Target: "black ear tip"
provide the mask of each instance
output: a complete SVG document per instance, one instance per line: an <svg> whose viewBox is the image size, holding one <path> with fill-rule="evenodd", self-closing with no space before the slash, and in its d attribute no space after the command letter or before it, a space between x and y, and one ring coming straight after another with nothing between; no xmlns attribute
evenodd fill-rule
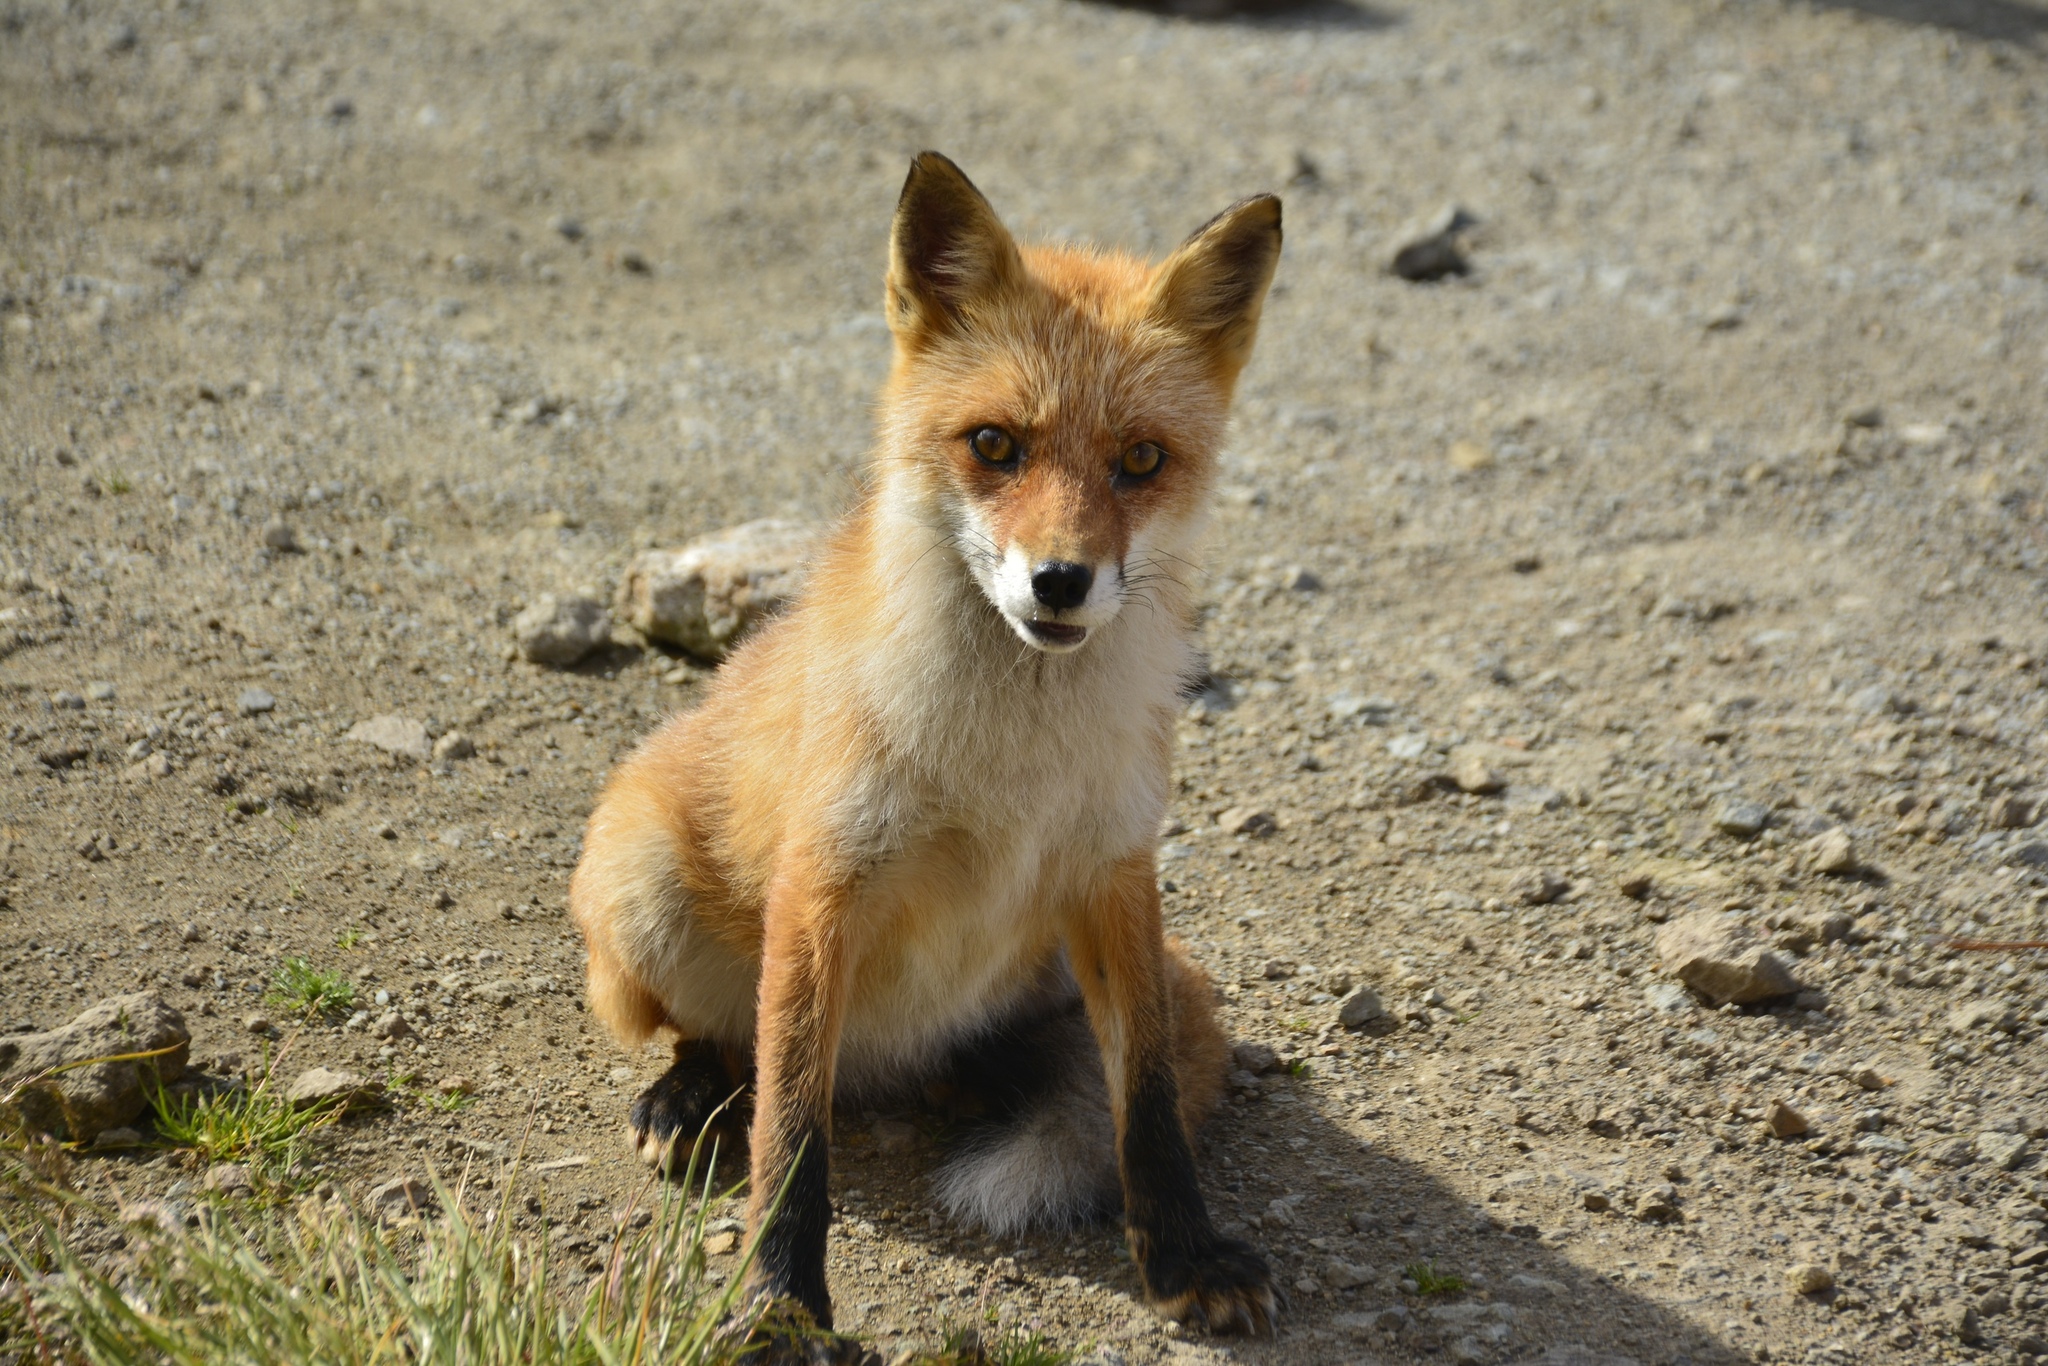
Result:
<svg viewBox="0 0 2048 1366"><path fill-rule="evenodd" d="M912 159L905 185L906 192L913 185L935 179L945 179L963 182L967 179L956 163L943 154L934 150L925 150L915 155Z"/></svg>

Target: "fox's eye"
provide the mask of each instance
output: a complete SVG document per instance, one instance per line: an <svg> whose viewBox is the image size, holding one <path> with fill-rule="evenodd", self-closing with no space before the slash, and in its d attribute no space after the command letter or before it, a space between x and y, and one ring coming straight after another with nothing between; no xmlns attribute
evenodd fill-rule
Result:
<svg viewBox="0 0 2048 1366"><path fill-rule="evenodd" d="M993 425L982 427L973 432L969 439L970 448L978 458L992 465L1007 465L1015 461L1018 452L1017 441L1006 431Z"/></svg>
<svg viewBox="0 0 2048 1366"><path fill-rule="evenodd" d="M1156 473L1165 461L1165 451L1155 443L1141 442L1126 451L1121 460L1120 469L1124 476L1136 479L1146 478Z"/></svg>

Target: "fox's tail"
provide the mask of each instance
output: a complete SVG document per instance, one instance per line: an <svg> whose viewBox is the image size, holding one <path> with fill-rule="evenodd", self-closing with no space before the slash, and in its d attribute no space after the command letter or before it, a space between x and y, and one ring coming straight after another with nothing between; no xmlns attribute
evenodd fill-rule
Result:
<svg viewBox="0 0 2048 1366"><path fill-rule="evenodd" d="M970 1043L955 1056L942 1090L968 1116L967 1134L937 1176L937 1195L950 1216L1003 1235L1034 1226L1064 1226L1106 1216L1120 1206L1114 1124L1097 1042L1086 1017L1078 987L1063 966L1049 990L1035 995L1030 1005ZM1177 943L1168 942L1168 962L1176 1014L1176 1056L1181 1118L1189 1138L1214 1106L1227 1068L1227 1046L1215 1019L1210 980Z"/></svg>

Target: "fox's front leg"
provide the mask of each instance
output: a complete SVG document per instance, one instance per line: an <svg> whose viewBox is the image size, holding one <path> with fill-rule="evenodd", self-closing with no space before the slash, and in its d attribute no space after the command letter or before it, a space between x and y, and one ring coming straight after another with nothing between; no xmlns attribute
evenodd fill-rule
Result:
<svg viewBox="0 0 2048 1366"><path fill-rule="evenodd" d="M830 1110L847 979L842 896L799 879L779 879L771 889L766 910L758 1004L755 1114L751 1135L749 1227L759 1239L748 1283L756 1294L799 1302L823 1328L831 1325L831 1304L824 1271L830 1208L828 1187Z"/></svg>
<svg viewBox="0 0 2048 1366"><path fill-rule="evenodd" d="M1206 1211L1181 1114L1174 1048L1175 1028L1154 867L1148 850L1119 863L1104 887L1078 909L1068 932L1069 954L1100 1044L1115 1118L1128 1243L1151 1304L1169 1318L1194 1320L1214 1331L1270 1331L1276 1318L1276 1299L1269 1265L1250 1244L1217 1234Z"/></svg>

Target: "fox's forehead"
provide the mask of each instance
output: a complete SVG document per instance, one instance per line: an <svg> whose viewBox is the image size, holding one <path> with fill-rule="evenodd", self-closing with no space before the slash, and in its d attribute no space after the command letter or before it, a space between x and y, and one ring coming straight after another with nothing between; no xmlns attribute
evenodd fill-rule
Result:
<svg viewBox="0 0 2048 1366"><path fill-rule="evenodd" d="M1033 299L1012 301L1002 315L957 344L958 349L936 373L905 376L913 390L921 390L938 425L963 428L991 421L1025 434L1087 444L1146 439L1197 447L1209 444L1228 398L1207 380L1202 361L1141 316L1111 317L1048 291Z"/></svg>

